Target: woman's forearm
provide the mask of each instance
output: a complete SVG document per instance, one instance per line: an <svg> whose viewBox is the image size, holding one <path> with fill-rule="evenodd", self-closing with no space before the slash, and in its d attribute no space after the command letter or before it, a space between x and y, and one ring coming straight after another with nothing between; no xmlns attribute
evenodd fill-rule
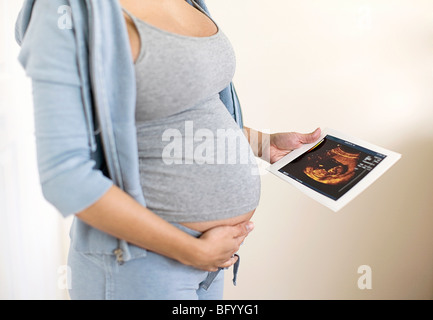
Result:
<svg viewBox="0 0 433 320"><path fill-rule="evenodd" d="M245 238L253 228L253 224L247 221L234 226L222 226L211 229L202 234L200 238L193 237L167 222L148 209L144 207L118 187L113 185L101 198L88 208L77 214L78 218L91 226L118 238L143 248L176 260L184 264L208 271L216 271L219 267L226 268L234 264L237 258L233 254L238 251Z"/></svg>
<svg viewBox="0 0 433 320"><path fill-rule="evenodd" d="M250 128L248 127L244 127L244 133L247 138L252 149L256 157L258 157L266 161L270 162L270 144L271 134L264 133Z"/></svg>
<svg viewBox="0 0 433 320"><path fill-rule="evenodd" d="M192 265L194 264L195 255L199 252L198 240L175 227L141 205L118 187L114 186L98 200L98 201L88 208L76 215L77 217L89 225L116 237L143 248L150 250L177 260L185 264Z"/></svg>

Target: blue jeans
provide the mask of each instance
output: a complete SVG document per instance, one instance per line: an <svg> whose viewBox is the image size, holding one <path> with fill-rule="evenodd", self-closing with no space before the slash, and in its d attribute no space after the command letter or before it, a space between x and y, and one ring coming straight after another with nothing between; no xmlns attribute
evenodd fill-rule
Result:
<svg viewBox="0 0 433 320"><path fill-rule="evenodd" d="M68 291L72 300L87 300L91 299L102 300L183 300L219 300L223 299L224 277L224 270L220 270L219 273L212 273L196 269L161 255L148 251L145 257L130 260L120 265L116 260L116 255L90 254L78 252L71 247L69 251L68 264L71 269L70 276L71 289ZM195 237L199 237L200 233L178 224L173 224L177 227Z"/></svg>

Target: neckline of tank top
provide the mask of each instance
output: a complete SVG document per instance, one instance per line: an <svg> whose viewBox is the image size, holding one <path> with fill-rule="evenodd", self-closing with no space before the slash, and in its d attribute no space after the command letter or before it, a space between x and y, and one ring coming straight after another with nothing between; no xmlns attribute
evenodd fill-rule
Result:
<svg viewBox="0 0 433 320"><path fill-rule="evenodd" d="M203 37L196 36L192 36L184 35L165 30L155 26L143 20L138 18L126 9L122 7L122 10L126 12L134 22L135 23L139 22L143 25L151 29L163 34L174 37L185 39L202 41L205 40L211 40L218 37L221 33L221 30L219 26L194 0L192 0L192 3L207 17L214 23L217 28L217 32L212 35Z"/></svg>

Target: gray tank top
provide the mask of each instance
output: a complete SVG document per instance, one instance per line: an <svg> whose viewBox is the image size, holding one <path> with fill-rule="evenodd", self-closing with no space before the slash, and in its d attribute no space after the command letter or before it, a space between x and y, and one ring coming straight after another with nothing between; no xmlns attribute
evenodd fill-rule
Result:
<svg viewBox="0 0 433 320"><path fill-rule="evenodd" d="M232 46L217 24L218 32L208 37L195 37L181 35L162 30L133 16L125 10L134 22L140 35L141 50L135 65L137 88L136 121L138 143L139 165L142 190L148 208L169 222L193 222L218 220L233 217L251 211L257 207L260 195L260 178L254 156L246 138L219 97L219 93L230 84L234 75L236 62ZM207 13L193 0L194 6L204 14Z"/></svg>

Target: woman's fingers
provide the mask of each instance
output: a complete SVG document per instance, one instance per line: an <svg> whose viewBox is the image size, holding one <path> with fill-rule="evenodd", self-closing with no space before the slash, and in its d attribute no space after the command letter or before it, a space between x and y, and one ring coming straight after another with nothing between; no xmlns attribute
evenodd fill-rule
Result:
<svg viewBox="0 0 433 320"><path fill-rule="evenodd" d="M236 256L231 257L228 261L227 260L224 264L220 265L220 268L228 268L235 264L238 259L238 257Z"/></svg>
<svg viewBox="0 0 433 320"><path fill-rule="evenodd" d="M216 271L218 267L227 268L233 265L238 259L235 254L246 237L254 228L254 224L251 222L244 222L234 226L225 226L217 227L208 230L201 235L200 239L203 249L199 255L199 262L192 264L200 269L204 269L208 271Z"/></svg>
<svg viewBox="0 0 433 320"><path fill-rule="evenodd" d="M247 221L249 222L244 222L234 226L235 229L234 238L246 237L254 228L254 223L251 221Z"/></svg>
<svg viewBox="0 0 433 320"><path fill-rule="evenodd" d="M234 237L235 238L237 242L236 242L238 247L236 251L235 252L239 249L240 245L244 242L245 239L248 235L254 228L254 224L252 221L248 221L235 226L237 229L235 234Z"/></svg>
<svg viewBox="0 0 433 320"><path fill-rule="evenodd" d="M232 257L224 263L219 266L219 267L224 268L228 268L234 265L238 259L238 256L234 255L239 249L240 246L248 235L254 228L254 224L252 221L248 221L239 224L233 227L235 231L233 235L233 237L236 241L237 245L237 247L233 253Z"/></svg>
<svg viewBox="0 0 433 320"><path fill-rule="evenodd" d="M301 142L305 144L314 142L318 139L319 139L321 132L320 128L317 128L314 132L307 134L305 134L297 133L300 143Z"/></svg>

